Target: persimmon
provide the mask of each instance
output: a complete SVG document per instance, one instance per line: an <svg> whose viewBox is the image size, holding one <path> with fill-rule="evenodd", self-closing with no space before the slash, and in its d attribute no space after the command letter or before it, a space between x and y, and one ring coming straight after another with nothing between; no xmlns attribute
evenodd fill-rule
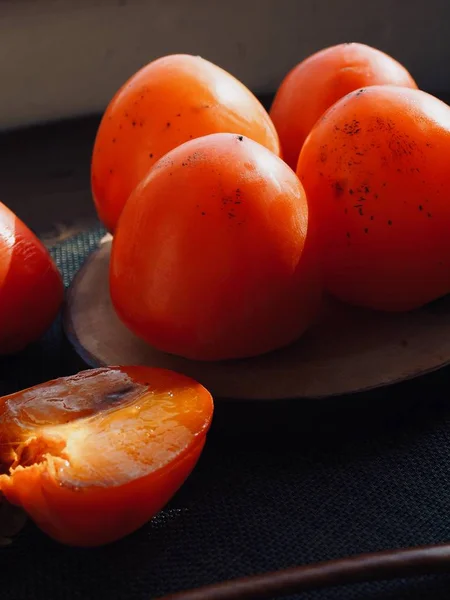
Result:
<svg viewBox="0 0 450 600"><path fill-rule="evenodd" d="M97 546L114 541L138 529L165 505L192 471L202 451L213 412L212 398L207 390L191 379L170 371L144 367L112 367L85 371L73 376L51 381L0 399L0 463L4 470L0 477L0 490L11 503L22 507L43 531L59 542L77 546Z"/></svg>
<svg viewBox="0 0 450 600"><path fill-rule="evenodd" d="M416 83L405 67L390 56L375 48L359 43L347 43L326 48L310 56L301 62L289 72L280 85L270 110L270 115L279 134L284 159L295 171L299 154L306 137L319 117L338 100L347 94L362 87L374 85L389 84L417 88Z"/></svg>
<svg viewBox="0 0 450 600"><path fill-rule="evenodd" d="M309 223L307 201L302 187L294 172L276 155L261 145L240 135L223 133L209 135L186 143L171 151L156 164L130 197L124 209L113 240L110 273L110 287L113 304L119 317L136 334L160 350L194 359L213 360L245 357L264 353L289 343L301 335L310 324L320 298L320 279L317 271L314 232Z"/></svg>
<svg viewBox="0 0 450 600"><path fill-rule="evenodd" d="M146 65L128 80L116 94L105 111L96 137L92 160L91 176L93 197L100 218L110 231L114 231L119 217L128 197L153 164L170 150L190 139L217 132L226 132L242 134L266 146L275 153L279 153L278 136L267 112L253 94L239 81L226 71L201 57L181 54L162 57Z"/></svg>
<svg viewBox="0 0 450 600"><path fill-rule="evenodd" d="M387 311L401 311L414 309L450 292L450 171L447 164L450 151L450 108L438 99L422 91L392 86L374 86L350 93L330 108L314 127L304 145L299 159L297 171L308 196L311 214L319 221L325 286L332 294L349 303Z"/></svg>
<svg viewBox="0 0 450 600"><path fill-rule="evenodd" d="M63 300L64 290L61 276L48 251L40 241L20 219L2 203L0 203L0 354L9 354L20 351L30 343L36 341L48 328L56 316Z"/></svg>

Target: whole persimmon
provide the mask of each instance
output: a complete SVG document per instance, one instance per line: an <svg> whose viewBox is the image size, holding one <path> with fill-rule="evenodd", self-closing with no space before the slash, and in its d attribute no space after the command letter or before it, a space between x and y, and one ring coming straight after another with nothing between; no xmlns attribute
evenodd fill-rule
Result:
<svg viewBox="0 0 450 600"><path fill-rule="evenodd" d="M9 502L22 507L43 531L59 542L77 546L96 546L112 542L138 529L163 507L183 483L194 467L202 451L213 414L213 403L209 392L195 381L171 371L142 367L112 367L85 371L73 376L51 381L0 399L0 490Z"/></svg>
<svg viewBox="0 0 450 600"><path fill-rule="evenodd" d="M267 112L253 94L239 81L226 71L199 56L183 55L169 55L153 61L136 73L116 94L105 111L96 137L92 160L91 176L93 197L99 217L112 233L115 229L119 217L128 197L153 164L165 154L185 141L212 133L225 132L242 134L264 145L275 153L279 153L278 136Z"/></svg>
<svg viewBox="0 0 450 600"><path fill-rule="evenodd" d="M350 93L329 109L312 130L304 145L299 159L297 172L307 192L311 213L319 220L325 288L332 294L349 303L387 311L403 311L417 308L450 292L450 171L448 165L450 150L450 108L438 99L422 91L391 86L374 86Z"/></svg>
<svg viewBox="0 0 450 600"><path fill-rule="evenodd" d="M206 136L186 143L173 150L155 164L127 202L113 240L110 270L110 287L113 304L120 318L132 331L158 349L193 359L213 360L246 357L264 353L289 343L300 336L310 324L318 304L320 288L316 262L317 256L313 232L310 226L307 201L302 187L295 173L278 157L262 145L240 135L224 133Z"/></svg>
<svg viewBox="0 0 450 600"><path fill-rule="evenodd" d="M39 240L19 218L1 202L0 204L0 354L11 354L24 349L28 344L37 340L48 328L56 316L62 303L64 292L62 280L58 270L47 250Z"/></svg>
<svg viewBox="0 0 450 600"><path fill-rule="evenodd" d="M378 49L359 43L346 43L324 49L308 57L291 70L280 85L269 113L279 134L284 159L295 171L299 154L306 137L319 117L338 100L347 94L362 87L374 85L389 84L417 88L417 85L407 70L393 58Z"/></svg>

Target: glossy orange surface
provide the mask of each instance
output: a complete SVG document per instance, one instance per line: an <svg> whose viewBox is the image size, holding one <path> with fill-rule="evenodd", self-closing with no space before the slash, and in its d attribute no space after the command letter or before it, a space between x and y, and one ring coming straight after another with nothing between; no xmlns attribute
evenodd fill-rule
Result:
<svg viewBox="0 0 450 600"><path fill-rule="evenodd" d="M184 55L171 55L153 61L138 72L119 90L105 111L96 139L92 159L92 191L99 217L110 231L114 231L119 217L130 194L155 162L170 150L190 139L217 132L230 132L248 136L278 154L279 150L278 136L267 112L251 92L240 82L230 74L212 63L198 56Z"/></svg>
<svg viewBox="0 0 450 600"><path fill-rule="evenodd" d="M295 171L301 148L307 136L318 119L335 102L347 94L359 88L373 85L390 84L417 88L416 83L406 69L396 60L379 50L361 43L352 43L338 45L324 49L305 59L289 72L281 84L271 107L270 114L279 134L284 158Z"/></svg>
<svg viewBox="0 0 450 600"><path fill-rule="evenodd" d="M447 164L450 151L450 108L438 99L419 90L388 86L374 86L351 93L334 105L315 126L306 141L299 159L298 174L305 188L313 216L319 222L325 285L329 292L349 303L390 311L402 311L416 308L450 292L450 171Z"/></svg>
<svg viewBox="0 0 450 600"><path fill-rule="evenodd" d="M49 327L56 316L63 300L64 290L60 274L45 247L18 217L0 202L0 354L9 354L21 350L30 343L38 339Z"/></svg>
<svg viewBox="0 0 450 600"><path fill-rule="evenodd" d="M118 315L131 330L158 349L191 358L210 360L244 357L263 353L291 342L307 329L317 308L320 295L314 236L310 226L307 201L302 187L294 172L277 156L261 145L245 137L231 134L213 134L189 142L173 150L157 163L131 197L124 210L113 241L110 275L111 296Z"/></svg>

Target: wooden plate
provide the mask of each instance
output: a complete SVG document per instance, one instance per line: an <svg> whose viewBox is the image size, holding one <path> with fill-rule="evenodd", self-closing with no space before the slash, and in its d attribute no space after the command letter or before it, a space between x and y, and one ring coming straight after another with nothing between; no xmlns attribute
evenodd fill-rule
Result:
<svg viewBox="0 0 450 600"><path fill-rule="evenodd" d="M232 399L248 399L271 400L286 398L318 398L361 391L394 383L435 370L450 363L450 296L419 310L403 314L385 314L351 308L337 303L329 304L317 325L295 344L276 352L252 359L212 363L192 361L160 352L149 346L130 332L116 316L109 296L108 275L111 241L107 236L80 270L69 291L64 322L67 335L77 351L89 366L128 364L138 364L168 368L187 374L204 384L215 396Z"/></svg>

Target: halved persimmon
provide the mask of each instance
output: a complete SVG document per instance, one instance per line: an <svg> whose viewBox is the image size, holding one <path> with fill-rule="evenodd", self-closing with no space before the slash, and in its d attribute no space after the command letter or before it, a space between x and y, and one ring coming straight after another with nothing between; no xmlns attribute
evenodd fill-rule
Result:
<svg viewBox="0 0 450 600"><path fill-rule="evenodd" d="M0 490L11 503L22 507L43 531L58 541L71 545L94 546L112 542L138 529L165 505L182 484L194 467L203 448L213 413L213 403L210 393L195 381L174 372L146 367L112 367L85 371L73 376L51 381L0 399L0 464L3 472L0 476Z"/></svg>

